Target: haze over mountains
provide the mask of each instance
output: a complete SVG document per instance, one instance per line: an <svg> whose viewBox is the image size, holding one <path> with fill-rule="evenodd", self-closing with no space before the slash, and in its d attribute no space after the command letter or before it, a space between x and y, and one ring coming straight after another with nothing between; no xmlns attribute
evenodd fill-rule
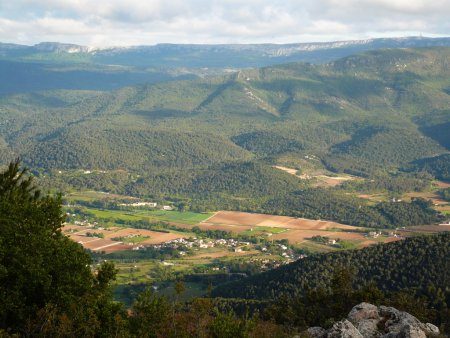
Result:
<svg viewBox="0 0 450 338"><path fill-rule="evenodd" d="M200 68L206 67L217 68L235 68L258 67L296 61L319 63L327 62L338 58L364 51L383 48L411 48L439 46L450 46L450 38L407 37L409 38L385 38L329 42L311 43L276 44L220 44L216 45L174 44L159 44L152 46L107 47L101 48L49 42L45 42L30 46L10 44L0 44L0 54L2 58L27 61L43 61L47 58L63 61L78 62L83 61L105 64L146 67L173 67Z"/></svg>
<svg viewBox="0 0 450 338"><path fill-rule="evenodd" d="M433 38L412 37L408 38L391 38L333 42L325 43L273 44L190 45L178 44L161 44L153 46L140 46L101 48L46 42L31 46L0 43L0 70L7 82L0 82L0 94L6 94L54 89L68 89L109 90L140 83L150 83L209 75L251 67L261 67L291 62L326 63L353 54L381 48L410 48L440 46L450 46L450 38Z"/></svg>

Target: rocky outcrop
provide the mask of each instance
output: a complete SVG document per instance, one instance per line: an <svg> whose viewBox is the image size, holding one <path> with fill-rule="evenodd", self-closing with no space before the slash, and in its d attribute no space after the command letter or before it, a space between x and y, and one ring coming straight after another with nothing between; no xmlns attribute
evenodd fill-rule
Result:
<svg viewBox="0 0 450 338"><path fill-rule="evenodd" d="M307 334L312 338L425 338L430 335L439 334L439 329L434 325L430 323L423 323L409 313L400 311L392 307L380 306L378 307L368 303L362 303L355 306L348 315L347 318L335 323L332 328L328 330L318 327L312 327L307 330Z"/></svg>

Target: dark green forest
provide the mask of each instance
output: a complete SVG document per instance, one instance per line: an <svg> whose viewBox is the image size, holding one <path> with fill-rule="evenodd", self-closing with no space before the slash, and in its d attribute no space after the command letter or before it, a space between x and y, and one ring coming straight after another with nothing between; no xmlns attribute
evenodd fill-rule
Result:
<svg viewBox="0 0 450 338"><path fill-rule="evenodd" d="M242 70L233 74L194 80L164 82L127 87L111 92L60 90L5 96L1 98L0 157L5 165L12 158L19 156L33 169L55 170L76 168L105 170L124 169L140 174L157 169L199 167L236 160L263 159L268 163L278 163L285 157L297 162L309 155L315 155L321 164L332 171L353 173L365 177L389 173L407 166L412 162L448 153L448 126L449 82L448 49L442 48L409 50L382 50L345 58L326 65L314 65L295 63L265 68ZM399 64L408 66L400 69Z"/></svg>
<svg viewBox="0 0 450 338"><path fill-rule="evenodd" d="M356 287L360 287L372 280L383 291L389 290L394 291L408 288L415 289L419 292L425 293L432 284L436 289L447 290L449 281L449 262L448 258L450 234L444 233L435 236L421 236L407 239L394 243L384 244L358 250L354 250L325 254L321 254L298 261L289 265L233 284L225 285L214 290L213 295L240 298L274 299L284 295L299 295L309 289L322 288L328 289L332 287L332 279L334 272L340 269L350 267L354 270L355 278L352 284Z"/></svg>
<svg viewBox="0 0 450 338"><path fill-rule="evenodd" d="M450 281L450 262L448 258L450 247L450 233L443 233L438 235L409 238L399 242L380 245L363 249L315 255L276 269L235 282L231 282L217 287L211 294L215 297L225 297L235 299L258 299L270 303L267 312L279 323L302 326L321 325L331 318L340 318L346 315L352 304L362 301L383 302L412 306L412 310L415 315L431 318L448 328L450 324L450 314L448 310L450 299L449 285Z"/></svg>
<svg viewBox="0 0 450 338"><path fill-rule="evenodd" d="M421 171L426 172L430 174L439 179L446 181L450 181L450 154L443 154L443 155L430 158L426 158L422 159L412 162L406 170L419 172Z"/></svg>
<svg viewBox="0 0 450 338"><path fill-rule="evenodd" d="M349 196L342 193L343 189L330 189L310 188L303 182L293 176L257 162L242 162L210 167L206 169L197 169L175 170L146 175L132 179L124 171L111 174L82 174L67 176L61 175L40 180L40 182L49 188L67 189L71 186L87 189L105 191L161 200L171 198L183 203L185 209L199 212L221 210L233 210L318 219L327 219L346 224L376 228L394 228L413 225L432 224L443 220L444 216L432 209L432 203L419 198L411 202L381 202L374 205L363 199ZM409 187L403 184L403 188Z"/></svg>

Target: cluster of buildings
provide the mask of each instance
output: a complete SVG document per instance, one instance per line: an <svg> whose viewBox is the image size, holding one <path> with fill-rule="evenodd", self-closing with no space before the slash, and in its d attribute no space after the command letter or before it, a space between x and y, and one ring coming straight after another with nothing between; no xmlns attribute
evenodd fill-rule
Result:
<svg viewBox="0 0 450 338"><path fill-rule="evenodd" d="M205 249L217 247L219 246L223 247L227 247L236 251L236 249L248 246L252 243L248 242L245 242L234 239L200 239L195 237L193 238L180 238L171 240L160 244L152 245L153 248L158 249L164 248L183 249L190 249L194 248Z"/></svg>
<svg viewBox="0 0 450 338"><path fill-rule="evenodd" d="M122 203L118 204L118 206L133 207L145 207L156 208L158 207L158 203L156 202L145 202L139 201L141 202L126 203ZM163 205L159 208L166 211L170 211L173 210L173 207L169 205Z"/></svg>
<svg viewBox="0 0 450 338"><path fill-rule="evenodd" d="M284 258L292 261L300 258L304 258L304 255L296 256L292 250L288 246L278 243L271 247L263 246L261 247L246 241L240 241L236 239L202 239L193 237L195 238L179 238L164 242L165 243L150 245L154 249L158 249L169 248L177 250L181 256L186 255L188 250L197 249L207 249L217 247L222 247L226 248L230 251L238 253L251 249L257 249L263 253L266 253L267 255L278 254ZM145 247L141 245L142 246L135 246L133 250L145 249Z"/></svg>
<svg viewBox="0 0 450 338"><path fill-rule="evenodd" d="M98 222L92 222L92 223L87 220L81 220L83 221L78 220L74 220L76 221L73 221L73 224L81 226L90 227L96 227L98 224ZM104 228L99 228L97 229L101 230Z"/></svg>
<svg viewBox="0 0 450 338"><path fill-rule="evenodd" d="M400 238L400 235L393 231L387 232L389 233L384 233L380 231L371 231L367 233L366 237L373 238L377 238L384 235L384 236L386 235L390 237Z"/></svg>

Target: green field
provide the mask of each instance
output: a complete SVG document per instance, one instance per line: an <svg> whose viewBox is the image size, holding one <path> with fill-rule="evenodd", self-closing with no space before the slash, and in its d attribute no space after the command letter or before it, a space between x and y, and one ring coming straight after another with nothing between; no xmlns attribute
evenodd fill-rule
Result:
<svg viewBox="0 0 450 338"><path fill-rule="evenodd" d="M263 233L279 234L287 231L288 230L284 228L270 227L260 227L262 226L253 228L253 230L248 230L244 232L242 232L242 234L249 235L255 235Z"/></svg>
<svg viewBox="0 0 450 338"><path fill-rule="evenodd" d="M150 222L169 222L192 225L198 224L213 215L213 213L205 213L185 212L175 211L153 210L140 210L132 211L110 210L103 210L83 207L82 210L87 213L92 214L94 217L102 219L112 219L124 221L139 221L144 220Z"/></svg>
<svg viewBox="0 0 450 338"><path fill-rule="evenodd" d="M187 224L195 225L205 220L213 215L213 212L208 213L199 213L186 211L182 212L178 211L150 210L141 211L143 210L137 210L132 214L138 215L142 215L148 218L149 217L153 219L157 220Z"/></svg>
<svg viewBox="0 0 450 338"><path fill-rule="evenodd" d="M120 240L125 243L130 243L135 244L140 243L150 238L150 236L137 236L133 237L129 237L131 238L123 237Z"/></svg>

